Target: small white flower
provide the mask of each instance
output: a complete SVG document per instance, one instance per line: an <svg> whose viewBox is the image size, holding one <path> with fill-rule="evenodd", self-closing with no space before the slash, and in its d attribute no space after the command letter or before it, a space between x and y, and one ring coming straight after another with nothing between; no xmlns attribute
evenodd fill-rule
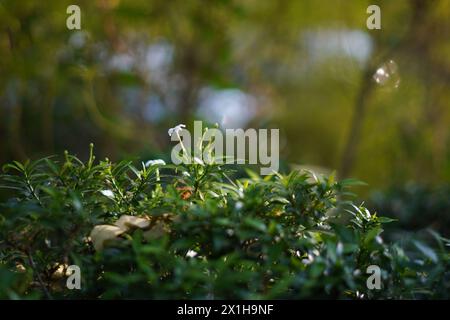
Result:
<svg viewBox="0 0 450 320"><path fill-rule="evenodd" d="M168 131L168 135L171 137L174 133L178 133L179 132L185 128L186 128L186 125L182 124L180 124L174 127L175 128L170 128Z"/></svg>
<svg viewBox="0 0 450 320"><path fill-rule="evenodd" d="M182 175L186 177L190 177L191 176L189 172L185 171L184 172L183 170Z"/></svg>
<svg viewBox="0 0 450 320"><path fill-rule="evenodd" d="M110 190L101 190L100 192L105 196L112 199L114 198L114 193Z"/></svg>
<svg viewBox="0 0 450 320"><path fill-rule="evenodd" d="M186 254L186 257L193 258L196 256L197 256L198 253L197 252L193 250L189 250Z"/></svg>
<svg viewBox="0 0 450 320"><path fill-rule="evenodd" d="M166 165L165 161L161 159L158 159L154 160L148 160L145 164L146 167L157 165Z"/></svg>

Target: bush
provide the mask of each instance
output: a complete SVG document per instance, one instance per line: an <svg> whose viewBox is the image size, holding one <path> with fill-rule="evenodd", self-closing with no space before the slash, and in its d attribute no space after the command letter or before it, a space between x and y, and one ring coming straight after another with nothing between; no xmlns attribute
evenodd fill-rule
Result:
<svg viewBox="0 0 450 320"><path fill-rule="evenodd" d="M388 190L375 192L370 196L370 206L383 213L388 216L395 218L399 220L399 226L406 231L415 232L428 228L432 228L437 231L446 236L450 234L450 185L443 185L432 187L410 183L403 186L392 187Z"/></svg>
<svg viewBox="0 0 450 320"><path fill-rule="evenodd" d="M61 162L51 157L32 162L8 164L4 166L3 185L13 193L10 199L1 204L0 227L0 294L2 298L117 298L182 299L343 298L448 298L450 290L448 240L435 234L435 249L424 243L411 240L402 245L387 244L382 241L383 224L391 221L367 210L364 206L352 204L348 189L355 181L335 181L333 177L317 177L313 173L294 171L287 175L274 174L263 178L248 170L248 178L233 179L231 170L216 164L166 165L160 161L137 167L126 161L115 164L106 159L97 163L92 154L86 164L67 152ZM79 265L82 274L81 290L67 290L66 285L66 268L71 264ZM381 269L381 290L369 290L366 285L368 265L378 265Z"/></svg>

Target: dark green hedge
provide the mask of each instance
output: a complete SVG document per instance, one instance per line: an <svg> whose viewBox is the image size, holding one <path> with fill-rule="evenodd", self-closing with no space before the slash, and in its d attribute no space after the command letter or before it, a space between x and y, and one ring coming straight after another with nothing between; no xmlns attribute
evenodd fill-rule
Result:
<svg viewBox="0 0 450 320"><path fill-rule="evenodd" d="M5 165L1 186L11 189L11 197L0 205L0 298L161 298L214 299L280 298L297 299L306 298L399 299L449 298L450 285L448 241L432 232L435 241L431 244L410 240L403 241L402 245L385 243L382 238L383 224L391 221L350 202L353 197L347 188L354 182L350 180L336 182L333 177L317 177L312 173L295 171L287 175L275 175L262 178L250 171L247 179L234 179L226 166L197 164L178 166L160 164L134 167L131 162L112 163L107 159L96 163L93 154L86 163L67 153L61 161L52 157L22 164L17 162ZM81 268L81 290L66 289L66 266L74 264ZM368 290L366 283L369 274L365 271L370 264L381 267L381 289Z"/></svg>

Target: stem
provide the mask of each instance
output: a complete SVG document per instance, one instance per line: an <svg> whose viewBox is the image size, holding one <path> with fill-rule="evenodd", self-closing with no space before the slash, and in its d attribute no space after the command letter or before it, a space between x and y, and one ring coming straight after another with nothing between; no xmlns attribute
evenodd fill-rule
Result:
<svg viewBox="0 0 450 320"><path fill-rule="evenodd" d="M27 187L34 198L38 201L39 205L43 208L44 206L40 199L36 193L35 190L31 184L31 182L27 173L25 172L24 171L26 183Z"/></svg>
<svg viewBox="0 0 450 320"><path fill-rule="evenodd" d="M33 270L34 271L36 272L36 276L38 281L48 300L53 300L52 296L51 295L43 281L38 271L35 263L30 252L28 250L27 254L29 262Z"/></svg>

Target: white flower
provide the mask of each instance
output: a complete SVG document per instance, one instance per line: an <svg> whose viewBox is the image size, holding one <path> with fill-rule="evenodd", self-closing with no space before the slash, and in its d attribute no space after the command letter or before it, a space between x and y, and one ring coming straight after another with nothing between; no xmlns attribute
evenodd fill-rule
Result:
<svg viewBox="0 0 450 320"><path fill-rule="evenodd" d="M100 192L105 196L112 199L114 198L114 193L110 190L101 190Z"/></svg>
<svg viewBox="0 0 450 320"><path fill-rule="evenodd" d="M186 125L182 124L180 124L174 127L175 128L170 128L168 131L168 135L171 137L175 132L175 134L179 132L185 128L186 128Z"/></svg>
<svg viewBox="0 0 450 320"><path fill-rule="evenodd" d="M147 167L155 165L166 165L165 161L161 159L157 159L155 160L148 160L145 164L146 168Z"/></svg>
<svg viewBox="0 0 450 320"><path fill-rule="evenodd" d="M197 252L193 250L189 250L186 254L186 257L193 258L196 256L197 256L198 253Z"/></svg>

